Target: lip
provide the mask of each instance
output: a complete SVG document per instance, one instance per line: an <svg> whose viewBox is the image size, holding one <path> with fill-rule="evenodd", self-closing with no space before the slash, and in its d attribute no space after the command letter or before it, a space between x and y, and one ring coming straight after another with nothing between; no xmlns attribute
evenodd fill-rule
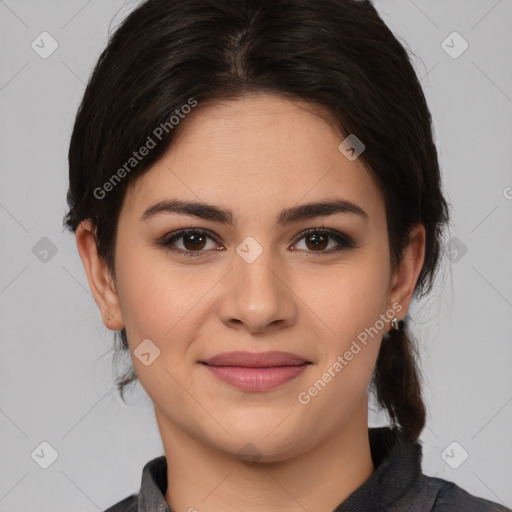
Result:
<svg viewBox="0 0 512 512"><path fill-rule="evenodd" d="M234 352L228 352L219 354L201 362L210 366L231 366L251 368L259 368L283 366L299 366L310 362L294 354L285 352L275 351L262 352L260 353L244 351L236 351Z"/></svg>
<svg viewBox="0 0 512 512"><path fill-rule="evenodd" d="M262 353L246 352L236 352L222 353L201 362L214 376L231 385L245 391L264 391L273 389L299 376L311 362L291 353L271 351Z"/></svg>

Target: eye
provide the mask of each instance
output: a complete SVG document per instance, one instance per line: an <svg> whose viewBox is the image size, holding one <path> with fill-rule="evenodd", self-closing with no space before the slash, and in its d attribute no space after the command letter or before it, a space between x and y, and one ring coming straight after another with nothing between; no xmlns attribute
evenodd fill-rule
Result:
<svg viewBox="0 0 512 512"><path fill-rule="evenodd" d="M214 249L219 246L213 242L213 246L207 247L207 239L214 240L208 231L200 229L188 229L178 231L169 236L164 237L158 244L168 249L189 256L199 256L206 251L203 249ZM175 243L177 242L181 243L181 247Z"/></svg>
<svg viewBox="0 0 512 512"><path fill-rule="evenodd" d="M169 250L188 256L200 256L211 250L219 249L219 245L215 242L215 238L208 231L201 229L187 229L178 231L166 236L157 243ZM320 253L313 256L333 253L355 247L354 242L346 235L340 232L333 230L315 228L302 233L298 241L305 240L307 255L312 256L308 253ZM327 250L333 241L336 242L333 247ZM208 238L213 242L208 248Z"/></svg>
<svg viewBox="0 0 512 512"><path fill-rule="evenodd" d="M305 250L309 252L324 254L328 254L341 251L347 249L354 248L355 245L351 238L339 231L314 228L301 234L299 240L305 240ZM336 242L333 249L330 242ZM330 247L330 250L324 250ZM309 253L308 256L312 256Z"/></svg>

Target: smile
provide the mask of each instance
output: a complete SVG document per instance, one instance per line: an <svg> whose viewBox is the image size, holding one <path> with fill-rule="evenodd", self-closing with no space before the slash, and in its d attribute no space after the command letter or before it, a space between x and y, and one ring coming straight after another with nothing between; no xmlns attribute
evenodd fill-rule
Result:
<svg viewBox="0 0 512 512"><path fill-rule="evenodd" d="M218 355L201 362L215 377L239 389L255 392L271 390L292 380L300 375L310 363L304 359L293 354L282 352L266 352L262 353L240 352L231 352Z"/></svg>

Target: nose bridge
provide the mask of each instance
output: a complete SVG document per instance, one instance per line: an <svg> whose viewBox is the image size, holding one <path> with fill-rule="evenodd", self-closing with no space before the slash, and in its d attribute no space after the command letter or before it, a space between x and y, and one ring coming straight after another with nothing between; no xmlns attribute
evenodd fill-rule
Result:
<svg viewBox="0 0 512 512"><path fill-rule="evenodd" d="M250 330L262 331L270 324L288 324L292 321L295 314L293 295L284 282L286 278L283 264L270 248L265 248L253 238L248 237L237 247L236 252L233 256L233 269L228 278L229 283L225 291L221 312L224 322L244 323Z"/></svg>
<svg viewBox="0 0 512 512"><path fill-rule="evenodd" d="M276 297L279 293L279 263L277 259L270 248L264 248L257 242L249 237L236 248L237 255L234 258L234 276L239 285L239 292L243 292L248 298L252 298L255 302L264 300L268 304L276 299Z"/></svg>

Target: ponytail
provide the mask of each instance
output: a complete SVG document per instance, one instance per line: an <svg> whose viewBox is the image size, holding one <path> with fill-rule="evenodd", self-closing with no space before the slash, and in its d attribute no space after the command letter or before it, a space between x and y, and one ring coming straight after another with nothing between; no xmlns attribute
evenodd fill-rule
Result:
<svg viewBox="0 0 512 512"><path fill-rule="evenodd" d="M403 320L398 323L399 329L392 329L382 341L374 373L372 382L378 403L387 411L394 427L400 429L409 440L416 441L419 437L425 425L426 419L426 412L422 397L420 379L420 373L417 363L417 349L409 335L406 324Z"/></svg>
<svg viewBox="0 0 512 512"><path fill-rule="evenodd" d="M116 332L114 336L114 351L113 366L117 368L119 364L119 360L129 354L129 347L125 327L121 330ZM115 383L122 400L126 403L124 396L127 386L138 380L138 378L130 359L128 366L125 369L124 373L115 379Z"/></svg>

